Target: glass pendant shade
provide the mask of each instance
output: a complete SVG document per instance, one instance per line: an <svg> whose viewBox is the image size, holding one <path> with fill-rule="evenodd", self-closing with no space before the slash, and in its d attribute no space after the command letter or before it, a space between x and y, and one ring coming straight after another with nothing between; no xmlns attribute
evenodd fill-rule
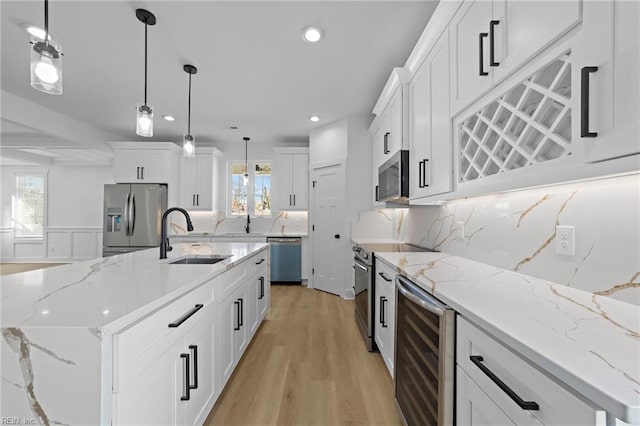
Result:
<svg viewBox="0 0 640 426"><path fill-rule="evenodd" d="M188 158L195 158L195 138L193 135L189 134L184 134L183 139L183 157Z"/></svg>
<svg viewBox="0 0 640 426"><path fill-rule="evenodd" d="M153 137L153 110L151 106L143 104L138 104L137 109L136 130L136 134L140 136L147 137Z"/></svg>
<svg viewBox="0 0 640 426"><path fill-rule="evenodd" d="M61 95L63 91L62 88L62 56L60 46L52 40L47 43L39 41L30 46L31 52L30 68L31 84L33 88L48 94Z"/></svg>

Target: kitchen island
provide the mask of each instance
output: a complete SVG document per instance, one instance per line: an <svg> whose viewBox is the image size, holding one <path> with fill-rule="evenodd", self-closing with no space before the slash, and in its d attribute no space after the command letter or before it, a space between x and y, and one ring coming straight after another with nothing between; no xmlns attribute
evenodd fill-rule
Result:
<svg viewBox="0 0 640 426"><path fill-rule="evenodd" d="M203 421L269 307L268 245L263 243L199 243L195 244L175 244L167 259L159 261L158 250L154 249L2 277L1 309L2 342L0 347L2 388L0 416L45 424L97 424L136 423L141 416L148 422L190 423ZM176 264L171 262L192 258L223 258L214 264ZM166 400L187 401L183 404L166 407ZM225 354L228 345L236 351Z"/></svg>

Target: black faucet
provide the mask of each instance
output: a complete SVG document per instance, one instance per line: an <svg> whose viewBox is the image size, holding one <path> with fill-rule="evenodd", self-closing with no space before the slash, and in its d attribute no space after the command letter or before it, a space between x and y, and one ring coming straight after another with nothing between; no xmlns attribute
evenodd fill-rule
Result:
<svg viewBox="0 0 640 426"><path fill-rule="evenodd" d="M247 223L245 227L244 228L246 232L246 233L250 233L250 216L248 213L247 218Z"/></svg>
<svg viewBox="0 0 640 426"><path fill-rule="evenodd" d="M193 231L193 226L189 215L186 210L178 207L173 207L168 209L163 213L162 218L161 231L160 254L160 259L167 259L167 251L171 251L172 247L170 246L168 237L167 236L167 218L170 213L174 211L179 211L185 216L187 224L187 231Z"/></svg>

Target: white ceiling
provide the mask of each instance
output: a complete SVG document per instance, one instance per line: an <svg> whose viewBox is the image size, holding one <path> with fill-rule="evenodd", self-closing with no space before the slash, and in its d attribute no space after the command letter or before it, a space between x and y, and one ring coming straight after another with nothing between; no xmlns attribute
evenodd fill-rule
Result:
<svg viewBox="0 0 640 426"><path fill-rule="evenodd" d="M143 69L144 25L135 18L135 9L142 6L157 16L157 25L149 28L149 102L154 108L155 141L180 141L186 129L187 92L188 76L181 68L189 62L199 68L193 77L192 130L199 144L212 145L218 142L240 141L244 135L255 141L296 142L307 141L310 129L346 116L369 114L393 67L403 65L435 8L437 1L232 1L49 1L50 29L64 49L64 92L62 96L44 95L29 86L29 38L19 24L27 23L43 25L43 1L1 1L1 85L3 91L76 120L121 140L151 140L135 136L135 105L143 100ZM2 120L2 147L65 145L65 140L38 127L38 117L26 117L22 119ZM307 44L301 38L301 29L308 25L318 25L324 29L325 37L319 44ZM176 122L170 123L161 119L162 114L176 115ZM314 114L323 117L319 123L311 123L307 118ZM11 107L2 99L2 112ZM238 126L240 130L230 130L229 126Z"/></svg>

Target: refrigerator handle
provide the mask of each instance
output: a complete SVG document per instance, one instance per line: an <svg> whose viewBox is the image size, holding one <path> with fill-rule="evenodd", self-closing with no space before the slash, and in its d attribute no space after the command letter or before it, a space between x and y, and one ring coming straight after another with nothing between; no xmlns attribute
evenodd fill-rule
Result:
<svg viewBox="0 0 640 426"><path fill-rule="evenodd" d="M135 195L133 192L131 196L130 209L130 214L131 229L130 231L132 236L134 233L135 223L136 219L135 206Z"/></svg>
<svg viewBox="0 0 640 426"><path fill-rule="evenodd" d="M125 235L128 236L130 235L129 226L129 210L130 198L131 194L129 193L128 192L125 200L124 213L123 215L124 217Z"/></svg>

